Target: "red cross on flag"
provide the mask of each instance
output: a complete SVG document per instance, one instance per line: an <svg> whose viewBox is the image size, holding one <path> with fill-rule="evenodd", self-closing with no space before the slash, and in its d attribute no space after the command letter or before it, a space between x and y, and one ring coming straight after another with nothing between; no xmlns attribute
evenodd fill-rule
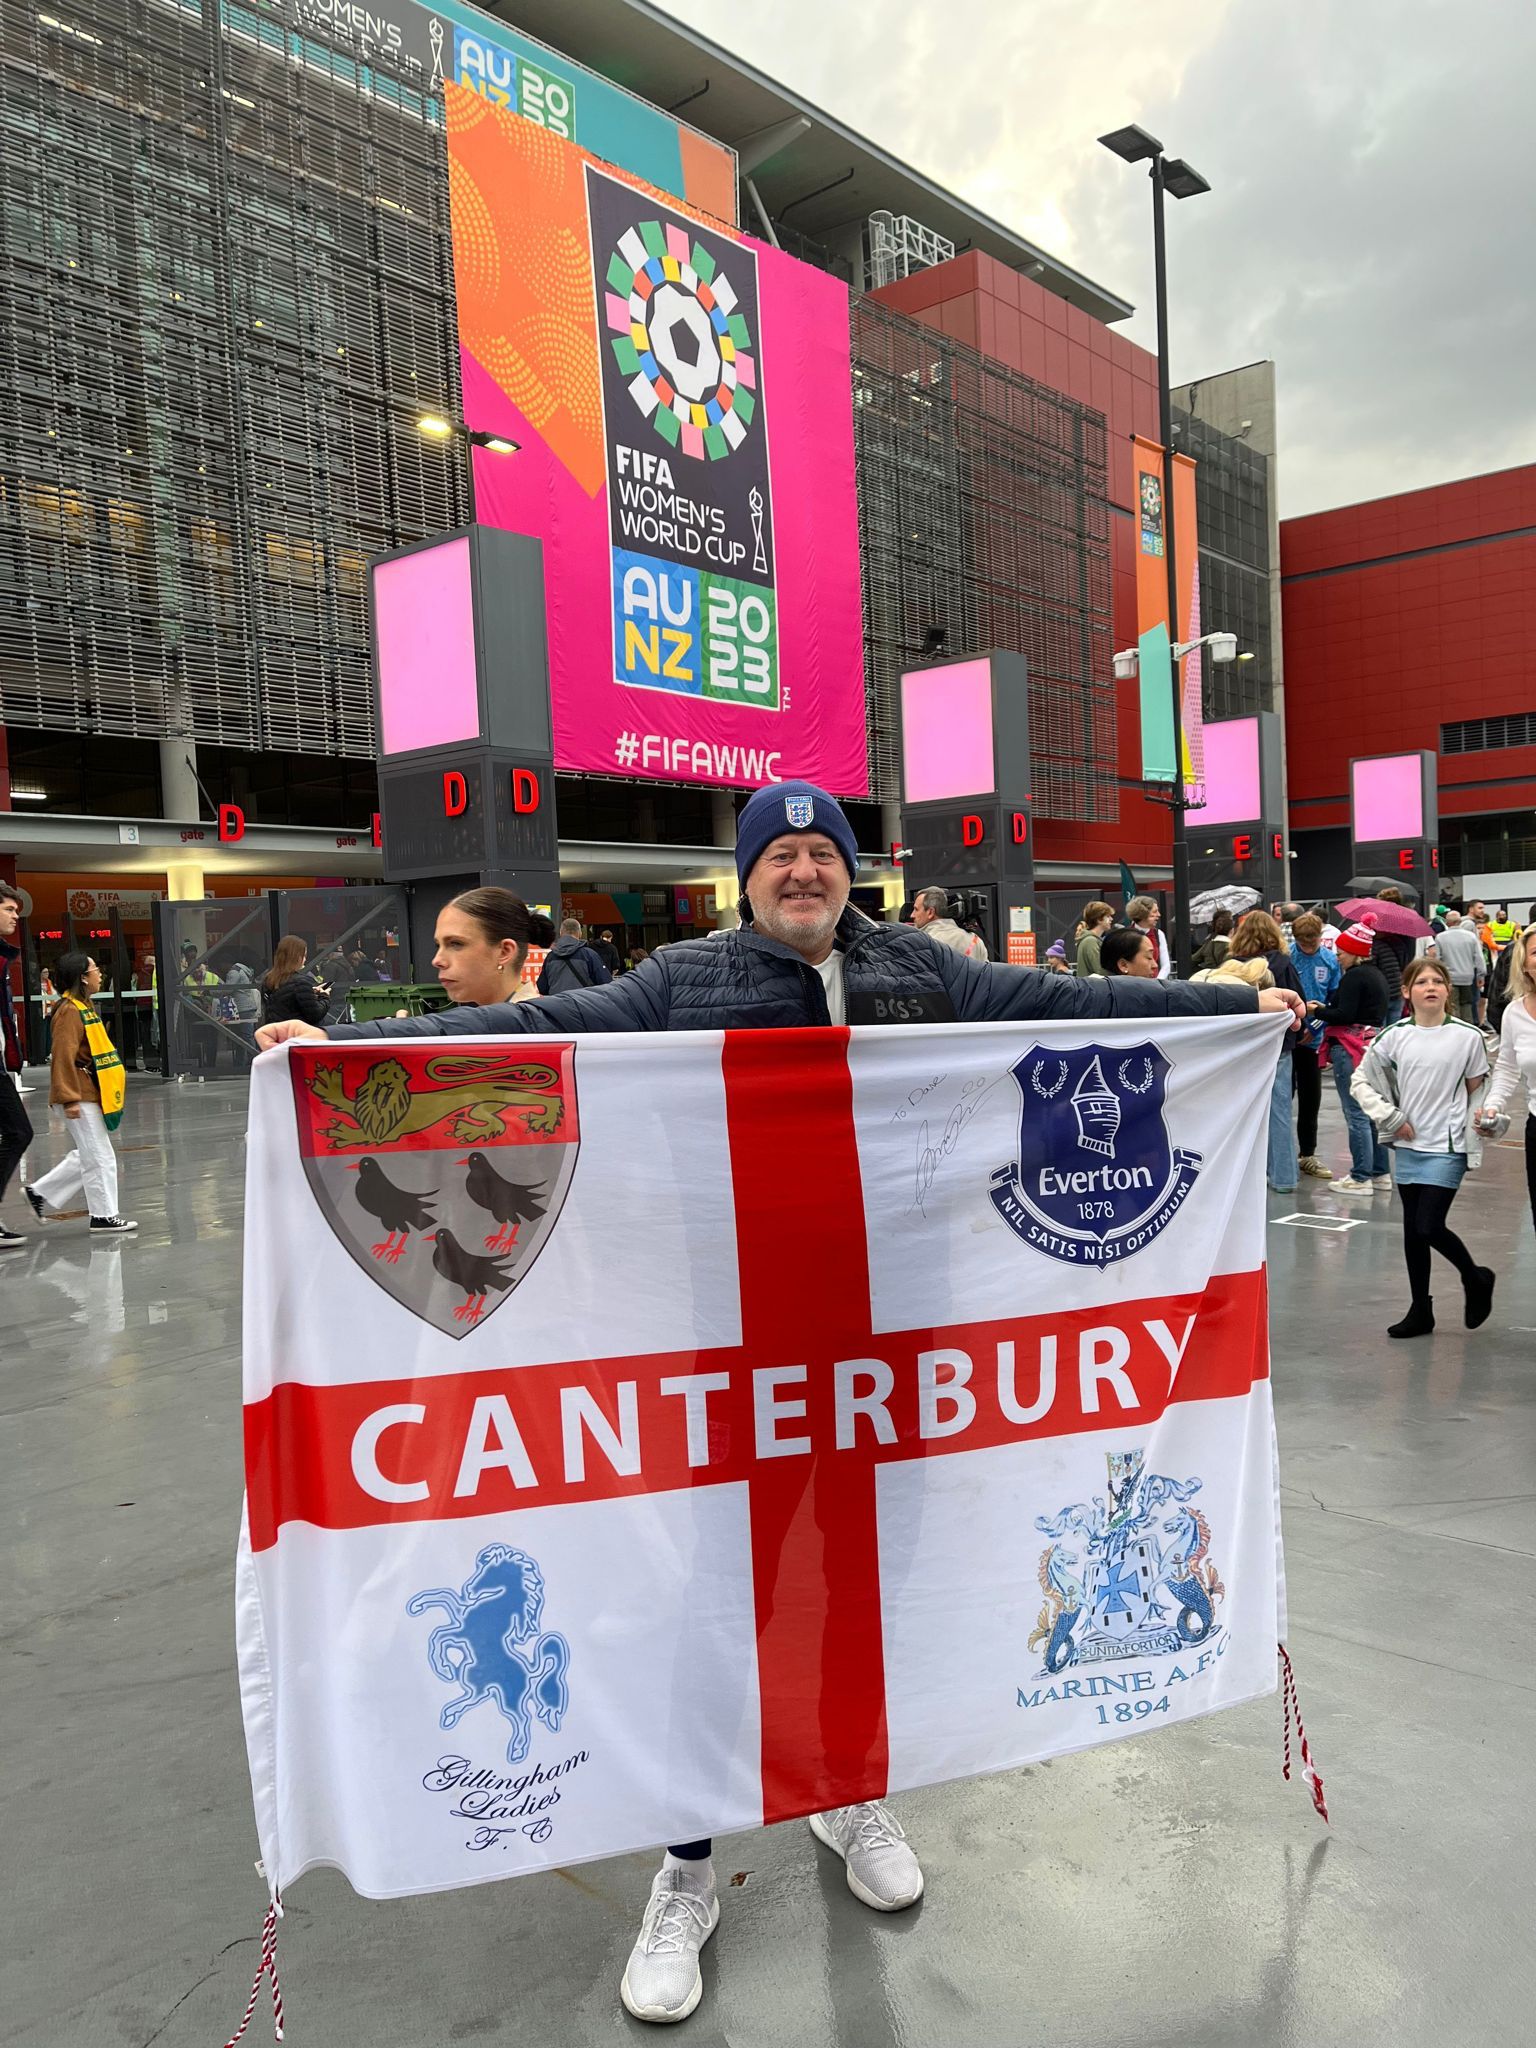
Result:
<svg viewBox="0 0 1536 2048"><path fill-rule="evenodd" d="M242 1697L264 1868L275 1887L328 1863L374 1898L442 1889L756 1825L1169 1726L1273 1690L1283 1605L1266 1325L1263 1145L1279 1018L1143 1022L293 1045L256 1062L250 1107L244 1416L247 1496L237 1584Z"/></svg>

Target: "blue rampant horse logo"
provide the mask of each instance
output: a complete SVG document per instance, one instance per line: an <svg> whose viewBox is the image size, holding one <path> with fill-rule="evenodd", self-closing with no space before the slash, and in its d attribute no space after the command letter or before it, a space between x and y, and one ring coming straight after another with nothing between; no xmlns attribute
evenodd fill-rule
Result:
<svg viewBox="0 0 1536 2048"><path fill-rule="evenodd" d="M526 1553L495 1542L480 1551L474 1572L457 1591L445 1588L420 1591L407 1602L407 1613L415 1617L435 1607L446 1611L450 1619L432 1630L426 1648L435 1675L463 1690L441 1708L440 1727L451 1730L466 1713L486 1699L492 1699L512 1727L506 1753L509 1764L524 1760L531 1743L530 1711L548 1730L558 1731L568 1707L569 1646L563 1635L540 1631L545 1588L536 1563Z"/></svg>
<svg viewBox="0 0 1536 2048"><path fill-rule="evenodd" d="M1173 1147L1164 1117L1170 1061L1154 1043L1146 1042L1126 1048L1080 1047L1065 1050L1035 1045L1011 1069L1021 1097L1018 1159L993 1173L990 1197L1004 1220L1035 1249L1067 1263L1106 1264L1146 1248L1173 1218L1197 1180L1202 1155Z"/></svg>

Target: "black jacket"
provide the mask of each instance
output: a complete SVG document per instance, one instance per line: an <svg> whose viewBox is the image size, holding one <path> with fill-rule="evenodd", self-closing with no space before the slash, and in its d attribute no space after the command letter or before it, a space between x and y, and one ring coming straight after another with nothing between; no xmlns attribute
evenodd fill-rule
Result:
<svg viewBox="0 0 1536 2048"><path fill-rule="evenodd" d="M1487 1019L1489 1027L1496 1031L1501 1028L1502 1017L1510 1002L1510 978L1515 947L1524 942L1520 937L1502 948L1489 970L1486 983Z"/></svg>
<svg viewBox="0 0 1536 2048"><path fill-rule="evenodd" d="M1402 983L1403 974L1415 956L1415 942L1404 935L1392 933L1378 933L1375 938L1369 963L1377 972L1384 984L1389 1004L1401 1006L1403 994Z"/></svg>
<svg viewBox="0 0 1536 2048"><path fill-rule="evenodd" d="M1289 953L1283 950L1266 951L1264 958L1277 988L1287 989L1304 998L1305 993Z"/></svg>
<svg viewBox="0 0 1536 2048"><path fill-rule="evenodd" d="M607 987L512 1004L447 1009L422 1017L332 1028L332 1039L393 1036L797 1027L829 1024L822 977L793 950L749 928L671 945ZM837 927L850 1015L859 996L926 994L946 1001L958 1022L1255 1013L1257 993L1240 984L1160 982L1132 977L1080 978L966 958L909 926L875 923L850 907Z"/></svg>
<svg viewBox="0 0 1536 2048"><path fill-rule="evenodd" d="M327 1002L320 994L313 976L306 970L300 970L281 983L275 990L262 983L261 992L261 1020L262 1025L293 1020L319 1025L325 1021Z"/></svg>
<svg viewBox="0 0 1536 2048"><path fill-rule="evenodd" d="M577 937L568 935L558 939L549 952L539 974L537 985L540 995L556 995L606 985L613 978L607 966L593 947Z"/></svg>
<svg viewBox="0 0 1536 2048"><path fill-rule="evenodd" d="M1379 1027L1386 1022L1391 999L1387 984L1373 962L1362 960L1361 964L1345 971L1330 1003L1317 1013L1317 1019L1325 1024L1361 1028Z"/></svg>

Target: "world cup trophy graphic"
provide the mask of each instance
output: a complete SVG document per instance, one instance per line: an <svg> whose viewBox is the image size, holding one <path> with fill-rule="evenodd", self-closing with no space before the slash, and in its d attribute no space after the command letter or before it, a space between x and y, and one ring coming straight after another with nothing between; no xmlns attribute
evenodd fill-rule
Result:
<svg viewBox="0 0 1536 2048"><path fill-rule="evenodd" d="M1095 1056L1083 1073L1071 1099L1077 1122L1080 1146L1084 1149L1112 1159L1121 1120L1121 1103L1105 1081L1099 1057Z"/></svg>
<svg viewBox="0 0 1536 2048"><path fill-rule="evenodd" d="M761 492L755 484L748 494L748 503L753 531L755 549L753 567L755 573L766 574L768 566L763 541L764 502Z"/></svg>

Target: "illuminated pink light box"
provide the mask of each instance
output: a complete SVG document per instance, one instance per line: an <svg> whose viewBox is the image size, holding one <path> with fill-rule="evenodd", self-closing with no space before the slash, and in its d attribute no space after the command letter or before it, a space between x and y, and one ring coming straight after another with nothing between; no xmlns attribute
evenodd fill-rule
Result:
<svg viewBox="0 0 1536 2048"><path fill-rule="evenodd" d="M1189 825L1195 829L1227 823L1260 821L1263 816L1258 718L1251 717L1207 723L1204 728L1204 783L1207 798L1203 805L1187 807Z"/></svg>
<svg viewBox="0 0 1536 2048"><path fill-rule="evenodd" d="M1412 840L1424 835L1423 764L1420 753L1355 760L1351 765L1351 813L1353 841L1358 844L1394 840Z"/></svg>
<svg viewBox="0 0 1536 2048"><path fill-rule="evenodd" d="M388 755L477 738L480 731L470 547L468 537L458 537L434 547L416 550L377 564L372 572L381 723L381 753Z"/></svg>
<svg viewBox="0 0 1536 2048"><path fill-rule="evenodd" d="M909 804L995 793L991 664L985 658L906 673L900 678L904 799Z"/></svg>

